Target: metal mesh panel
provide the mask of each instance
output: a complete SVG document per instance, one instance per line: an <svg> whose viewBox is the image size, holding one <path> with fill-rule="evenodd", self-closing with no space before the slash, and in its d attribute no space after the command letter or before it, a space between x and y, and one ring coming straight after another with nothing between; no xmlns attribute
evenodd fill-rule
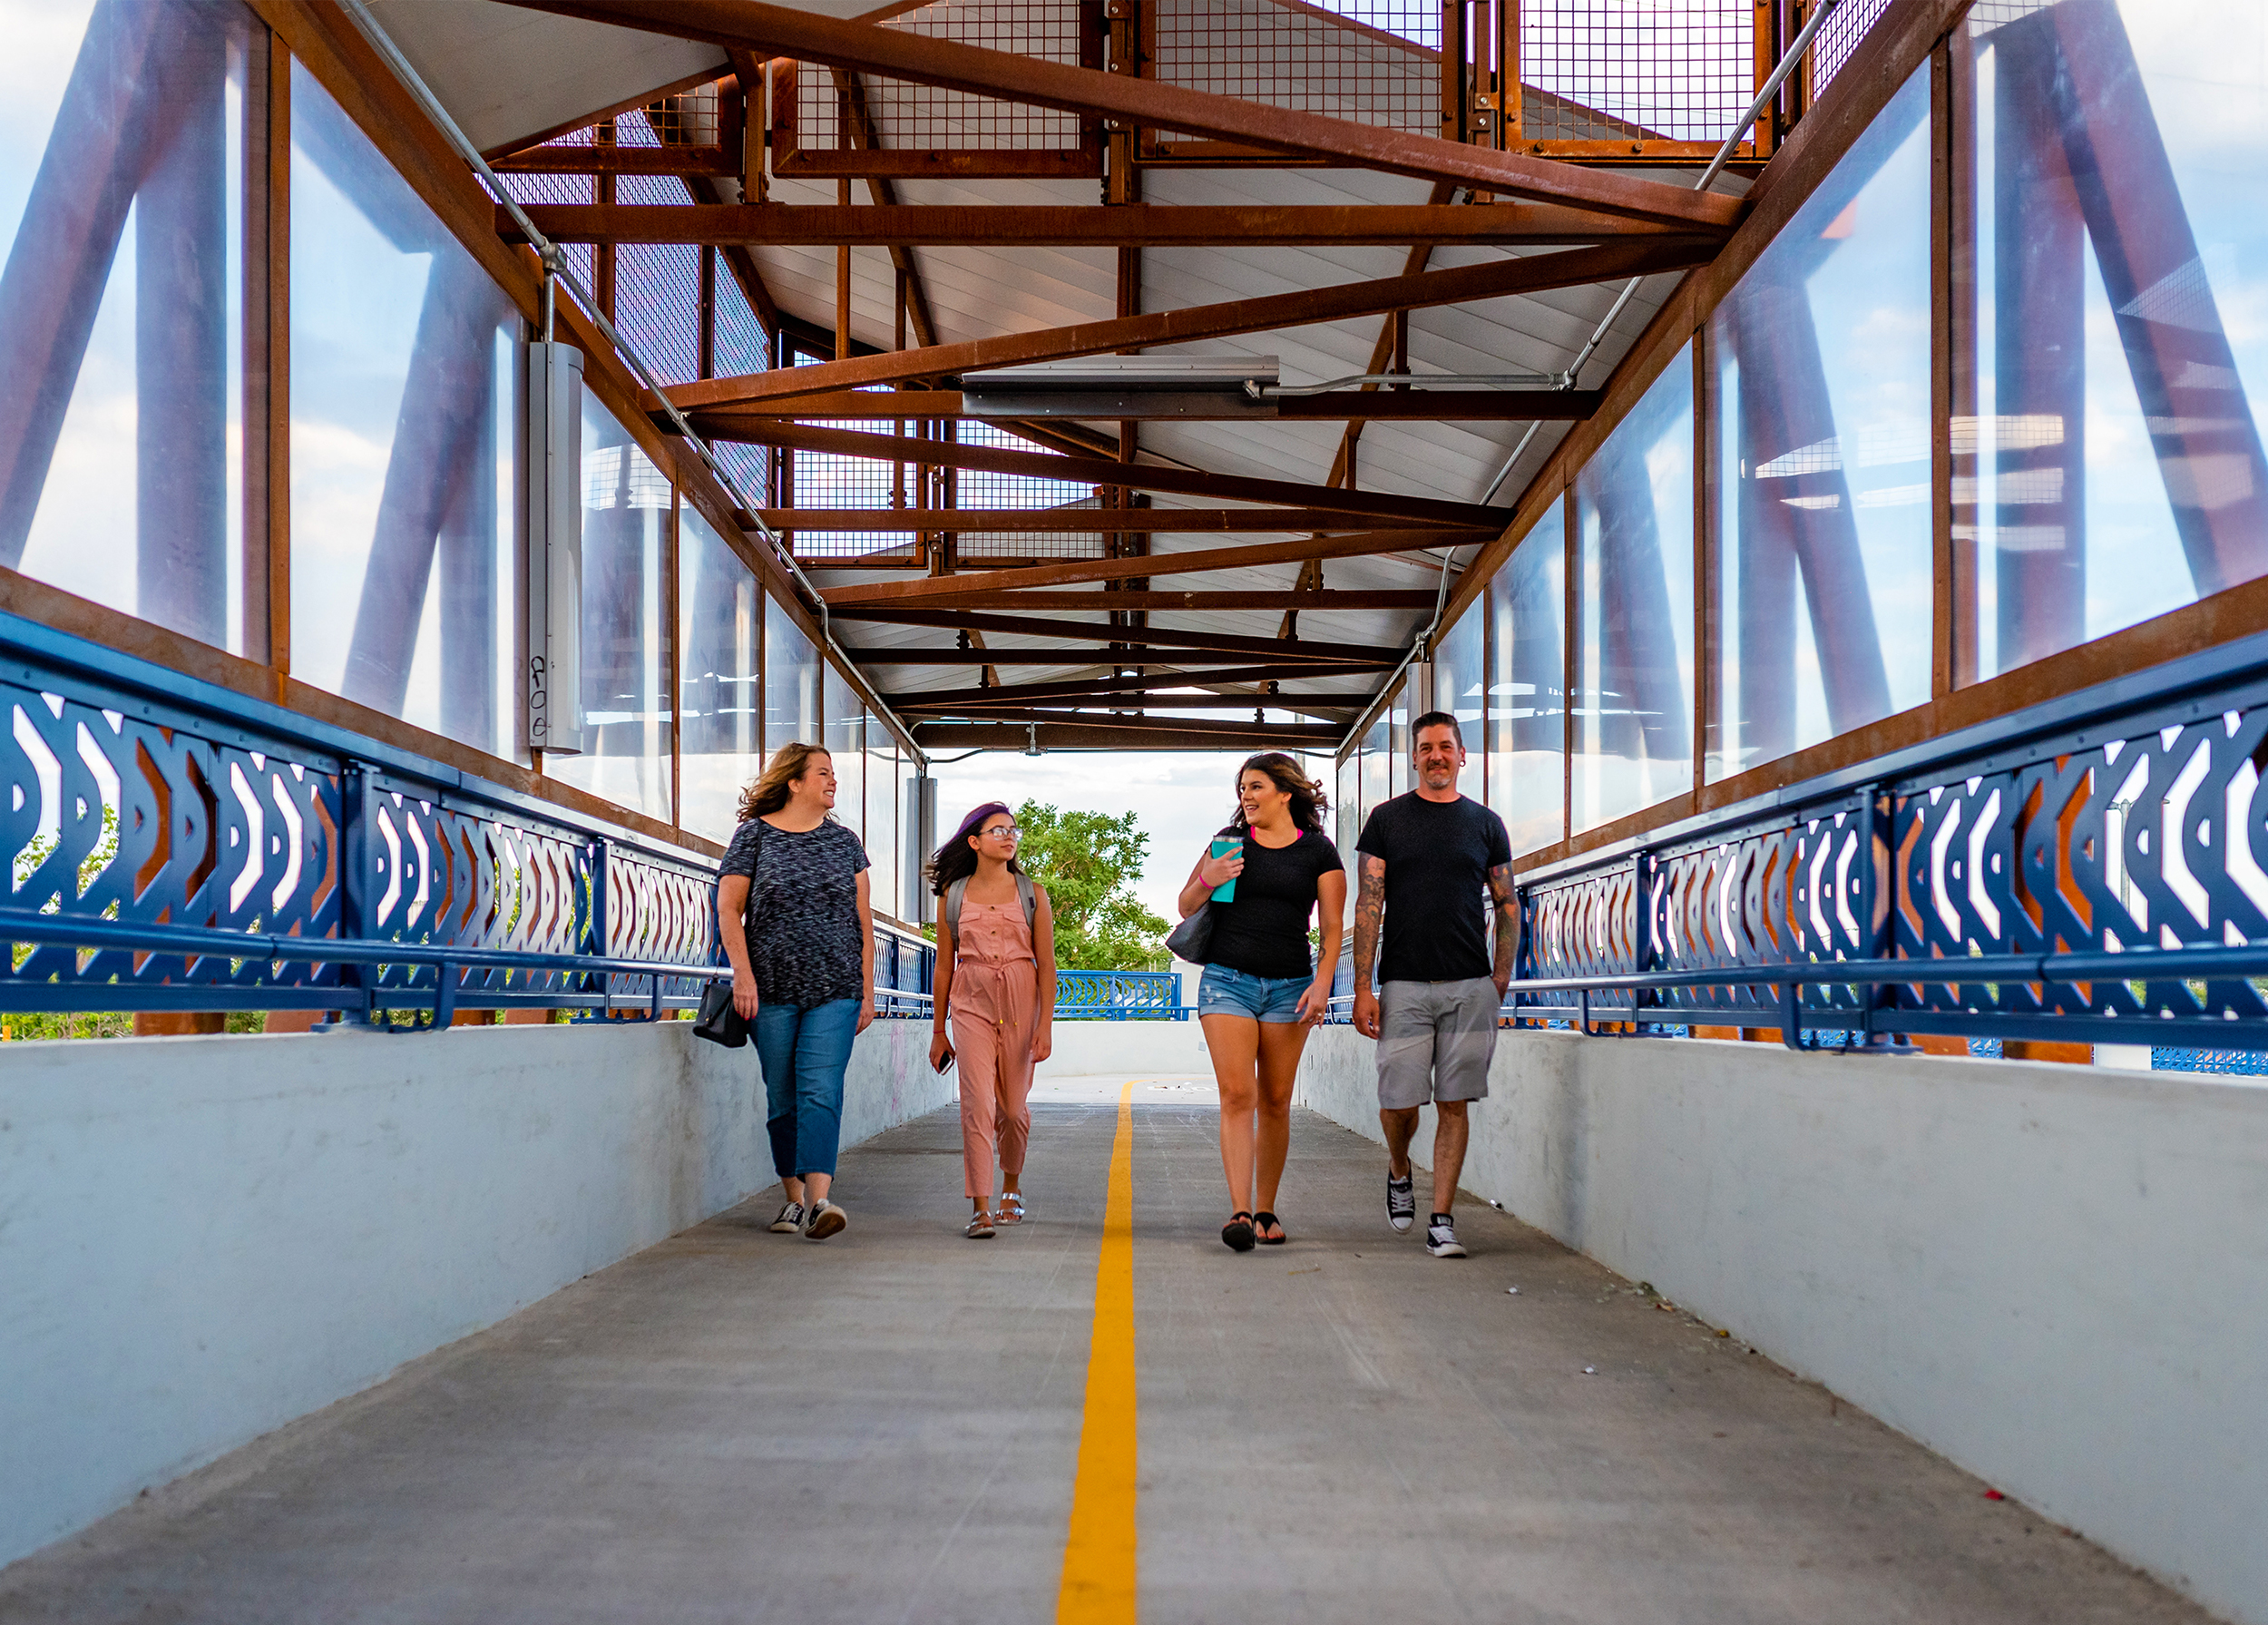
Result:
<svg viewBox="0 0 2268 1625"><path fill-rule="evenodd" d="M498 176L510 198L523 204L591 204L593 201L593 177L586 174L522 172L503 172Z"/></svg>
<svg viewBox="0 0 2268 1625"><path fill-rule="evenodd" d="M1527 0L1520 13L1523 138L1533 141L1652 139L1721 142L1745 111L1755 93L1754 10L1748 0L1652 0L1643 5L1598 0Z"/></svg>
<svg viewBox="0 0 2268 1625"><path fill-rule="evenodd" d="M1828 83L1856 48L1872 24L1888 9L1889 0L1844 0L1822 24L1810 47L1811 93L1815 96Z"/></svg>
<svg viewBox="0 0 2268 1625"><path fill-rule="evenodd" d="M769 448L740 443L715 442L712 446L719 459L730 473L746 498L756 505L763 505L769 501L770 462Z"/></svg>
<svg viewBox="0 0 2268 1625"><path fill-rule="evenodd" d="M720 256L716 268L713 348L714 369L719 376L731 377L763 371L771 365L767 338L730 265ZM751 501L762 506L770 501L770 448L743 444L718 443L717 453Z"/></svg>
<svg viewBox="0 0 2268 1625"><path fill-rule="evenodd" d="M1315 6L1278 0L1157 0L1149 73L1165 83L1294 110L1432 135L1440 129L1440 5L1419 0L1330 0Z"/></svg>
<svg viewBox="0 0 2268 1625"><path fill-rule="evenodd" d="M620 144L648 146L668 145L716 146L723 139L720 98L713 83L682 92L648 108L617 116L617 140Z"/></svg>
<svg viewBox="0 0 2268 1625"><path fill-rule="evenodd" d="M961 470L957 485L959 504L963 508L1022 510L1096 506L1096 488L1080 483L974 470ZM967 533L960 536L956 550L963 558L1012 557L1071 560L1106 557L1108 539L1099 531L1063 534ZM1047 449L993 425L964 421L960 427L961 444L1041 453Z"/></svg>
<svg viewBox="0 0 2268 1625"><path fill-rule="evenodd" d="M1080 118L1074 114L865 74L862 80L866 106L880 146L892 150L1071 150L1080 145ZM1080 0L939 0L886 21L886 27L1074 66L1080 63ZM845 93L826 66L806 62L798 65L797 85L799 144L811 151L842 150L854 144L845 126Z"/></svg>
<svg viewBox="0 0 2268 1625"><path fill-rule="evenodd" d="M886 509L892 505L894 470L888 462L807 452L794 453L794 506L815 509ZM1093 486L1073 482L963 469L956 475L957 506L968 509L1031 509L1095 505ZM1100 531L1065 534L962 533L954 549L961 558L1088 559L1107 556L1107 540ZM793 550L799 558L903 558L910 564L917 560L914 533L836 533L796 531ZM994 426L965 421L959 427L959 444L1038 452L1046 449ZM873 423L846 421L820 426L872 432ZM908 464L917 462L919 441L908 436ZM909 484L905 498L912 504L918 495Z"/></svg>
<svg viewBox="0 0 2268 1625"><path fill-rule="evenodd" d="M720 377L736 377L765 370L770 366L767 338L729 263L720 256L715 273L714 358L716 370Z"/></svg>
<svg viewBox="0 0 2268 1625"><path fill-rule="evenodd" d="M616 250L615 321L665 383L682 383L699 377L699 249L691 245L624 243ZM623 204L646 206L689 203L691 196L677 176L619 176L616 184L617 200Z"/></svg>

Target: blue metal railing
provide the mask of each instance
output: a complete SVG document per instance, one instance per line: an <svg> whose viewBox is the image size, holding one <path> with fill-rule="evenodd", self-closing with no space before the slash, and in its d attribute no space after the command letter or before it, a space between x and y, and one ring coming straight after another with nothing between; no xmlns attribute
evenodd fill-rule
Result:
<svg viewBox="0 0 2268 1625"><path fill-rule="evenodd" d="M1058 970L1055 1017L1060 1020L1188 1020L1189 1012L1181 1003L1181 976L1174 972Z"/></svg>
<svg viewBox="0 0 2268 1625"><path fill-rule="evenodd" d="M2255 635L1528 874L1520 882L1522 943L1506 1013L1518 1020L1778 1028L1790 1045L1808 1033L2268 1049L2268 802L2259 768L2268 759L2268 635Z"/></svg>
<svg viewBox="0 0 2268 1625"><path fill-rule="evenodd" d="M0 966L0 1011L338 1011L351 1023L390 1010L538 1008L676 1010L692 1004L719 965L713 865L697 852L591 818L404 749L10 615L0 614L0 842L10 856L0 933L13 946ZM876 991L884 1014L925 1013L934 948L885 924L876 927Z"/></svg>

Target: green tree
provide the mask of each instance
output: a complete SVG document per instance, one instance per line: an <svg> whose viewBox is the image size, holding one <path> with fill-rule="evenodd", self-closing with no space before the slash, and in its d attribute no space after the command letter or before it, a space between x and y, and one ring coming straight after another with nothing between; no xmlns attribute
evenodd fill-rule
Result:
<svg viewBox="0 0 2268 1625"><path fill-rule="evenodd" d="M1057 962L1064 969L1130 970L1164 968L1169 959L1162 943L1168 923L1141 904L1131 888L1145 866L1149 839L1131 811L1115 817L1026 800L1017 811L1021 866L1048 890L1053 912Z"/></svg>

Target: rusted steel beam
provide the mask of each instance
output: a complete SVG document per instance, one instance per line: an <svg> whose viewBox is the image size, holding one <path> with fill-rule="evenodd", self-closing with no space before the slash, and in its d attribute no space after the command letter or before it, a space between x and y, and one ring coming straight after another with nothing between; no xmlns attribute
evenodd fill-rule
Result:
<svg viewBox="0 0 2268 1625"><path fill-rule="evenodd" d="M1100 665L1207 667L1276 659L1270 652L1248 650L1209 650L1154 646L1137 641L1112 648L948 648L917 645L885 646L845 646L844 652L867 666L1055 667L1078 668ZM1335 671L1373 671L1399 661L1403 651L1330 645L1347 651L1322 662L1313 654L1285 653L1283 660L1304 666L1323 664ZM1141 639L1148 629L1116 628L1121 639Z"/></svg>
<svg viewBox="0 0 2268 1625"><path fill-rule="evenodd" d="M1096 415L1120 421L1368 420L1515 422L1585 420L1596 411L1602 396L1598 391L1545 389L1400 389L1381 392L1367 387L1312 396L1271 397L1256 403L1223 395L1217 400L1134 391L1115 397ZM906 415L906 407L892 395L855 389L763 403L760 416L803 421L891 421ZM937 390L920 393L924 416L1003 422L967 411L961 391ZM756 406L731 408L737 414L760 415Z"/></svg>
<svg viewBox="0 0 2268 1625"><path fill-rule="evenodd" d="M1086 582L1139 579L1304 562L1312 558L1365 556L1419 550L1428 544L1427 532L1393 531L1127 558L1073 561L1027 568L973 572L957 575L865 583L830 590L823 594L829 606L952 600L969 591L994 592L1022 586L1047 587ZM1467 539L1461 534L1445 541L1434 536L1434 544L1461 544Z"/></svg>
<svg viewBox="0 0 2268 1625"><path fill-rule="evenodd" d="M1125 641L1129 628L1102 622L1083 622L972 612L956 608L948 610L867 606L832 612L834 619L1084 641ZM1401 651L1334 643L1287 641L1233 634L1144 626L1135 641L1149 645L1215 651L1269 657L1285 654L1310 660L1372 661L1399 657Z"/></svg>
<svg viewBox="0 0 2268 1625"><path fill-rule="evenodd" d="M742 160L737 151L720 146L700 147L670 144L650 147L608 144L562 145L531 147L490 162L497 172L663 175L738 176Z"/></svg>
<svg viewBox="0 0 2268 1625"><path fill-rule="evenodd" d="M1324 665L1316 666L1268 666L1197 672L1165 670L987 688L909 690L882 697L894 709L911 704L926 704L933 708L949 704L1007 703L1114 694L1136 694L1159 690L1203 685L1212 689L1237 682L1263 683L1312 678L1338 678L1352 674L1349 666ZM1391 664L1364 670L1392 671ZM1253 698L1265 700L1265 695L1256 692Z"/></svg>
<svg viewBox="0 0 2268 1625"><path fill-rule="evenodd" d="M1618 242L1364 281L850 358L826 364L674 386L667 393L682 410L704 409L996 367L1221 338L1383 314L1393 310L1452 305L1691 268L1709 260L1715 245L1706 240L1686 237Z"/></svg>
<svg viewBox="0 0 2268 1625"><path fill-rule="evenodd" d="M1112 703L1176 710L1247 711L1256 706L1320 715L1334 715L1363 710L1375 700L1376 693L1270 693L1256 690L1230 693L1161 694L1146 697L1078 696L995 702L984 699L939 705L918 694L903 697L893 707L906 715L943 712L962 715L977 715L1020 708L1061 710L1096 704L1100 700ZM982 690L985 695L1013 693L1010 689Z"/></svg>
<svg viewBox="0 0 2268 1625"><path fill-rule="evenodd" d="M916 725L915 737L925 750L973 749L1023 751L1034 742L1042 749L1145 750L1187 751L1194 747L1192 741L1181 732L1156 730L1145 720L1129 718L1126 721L1091 725L1056 722L1030 725L1020 723L939 722ZM1246 725L1232 728L1208 722L1203 742L1214 749L1242 751L1277 749L1326 749L1338 742L1335 730L1320 730L1298 725Z"/></svg>
<svg viewBox="0 0 2268 1625"><path fill-rule="evenodd" d="M1447 530L1498 532L1505 522L1503 510L1378 493L1362 493L1110 460L956 445L934 440L921 443L917 461L931 465L1029 475L1087 485L1117 485L1137 489L1290 506L1316 506L1342 513L1379 515L1393 524L1421 523ZM700 414L692 419L696 430L712 438L891 461L908 460L907 444L896 436L834 429L723 414Z"/></svg>
<svg viewBox="0 0 2268 1625"><path fill-rule="evenodd" d="M1436 530L1441 527L1422 520L1355 515L1318 508L1157 509L1110 509L1070 507L1031 510L926 509L765 509L760 517L776 531L876 533L948 530L964 534L1133 532L1145 533L1292 533L1406 528Z"/></svg>
<svg viewBox="0 0 2268 1625"><path fill-rule="evenodd" d="M1265 612L1296 608L1305 611L1431 610L1436 602L1434 589L1418 590L1298 590L1206 591L1131 590L1114 592L972 592L953 600L953 609L1030 611L1060 613L1106 613L1115 611L1181 612ZM865 619L877 606L846 606L830 610L836 620Z"/></svg>
<svg viewBox="0 0 2268 1625"><path fill-rule="evenodd" d="M778 54L1160 130L1460 184L1496 193L1576 204L1627 217L1722 230L1738 220L1736 199L1495 150L1195 91L1148 78L1110 73L980 48L906 30L837 20L753 0L511 0L526 8L601 21L765 54Z"/></svg>
<svg viewBox="0 0 2268 1625"><path fill-rule="evenodd" d="M1696 235L1694 230L1635 221L1559 205L1525 203L1480 205L1046 206L913 205L878 202L865 207L781 204L621 206L538 204L523 206L535 228L555 241L771 246L1318 246L1387 244L1413 240L1467 245L1550 246ZM507 241L523 240L510 212L498 206L497 232Z"/></svg>
<svg viewBox="0 0 2268 1625"><path fill-rule="evenodd" d="M1090 725L1082 719L1045 709L984 708L975 715L1002 731L1019 730L1034 722L1048 727L1092 725L1113 729L1169 736L1210 745L1225 731L1223 722L1215 719L1158 717L1120 712L1094 714ZM1343 729L1328 723L1248 723L1245 727L1265 729L1274 740L1328 746L1336 744ZM956 716L963 714L948 709L945 714Z"/></svg>

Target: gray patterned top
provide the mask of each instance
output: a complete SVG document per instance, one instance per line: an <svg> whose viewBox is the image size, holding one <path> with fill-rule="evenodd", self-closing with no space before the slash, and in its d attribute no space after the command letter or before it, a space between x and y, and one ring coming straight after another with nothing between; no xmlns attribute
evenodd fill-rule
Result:
<svg viewBox="0 0 2268 1625"><path fill-rule="evenodd" d="M720 867L720 874L749 876L750 890L745 922L749 958L761 1001L807 1008L841 999L864 997L861 934L856 907L855 876L871 866L859 837L831 819L804 832L786 832L752 818L738 825Z"/></svg>

